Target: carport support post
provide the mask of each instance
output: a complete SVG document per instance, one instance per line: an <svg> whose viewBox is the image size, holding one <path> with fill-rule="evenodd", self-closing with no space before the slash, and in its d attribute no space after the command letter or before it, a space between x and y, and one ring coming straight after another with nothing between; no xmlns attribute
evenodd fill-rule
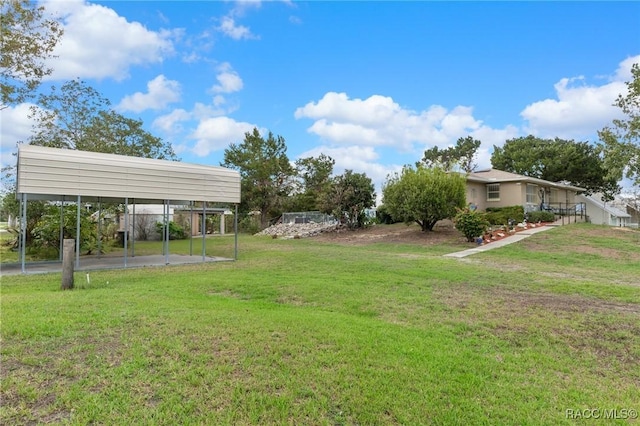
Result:
<svg viewBox="0 0 640 426"><path fill-rule="evenodd" d="M124 216L125 226L123 238L124 238L124 266L126 269L127 265L128 243L128 230L129 226L128 207L128 197L126 197L125 200Z"/></svg>
<svg viewBox="0 0 640 426"><path fill-rule="evenodd" d="M21 200L21 207L20 244L21 266L21 272L24 273L26 272L25 263L26 247L27 217L27 194L23 192Z"/></svg>
<svg viewBox="0 0 640 426"><path fill-rule="evenodd" d="M135 209L136 203L134 198L133 202L133 206L132 208L133 212L132 225L133 235L131 244L132 252L132 257L135 257L135 249L136 229L135 223L136 221L136 214Z"/></svg>
<svg viewBox="0 0 640 426"><path fill-rule="evenodd" d="M190 234L189 238L190 256L193 256L193 230L194 232L193 225L193 201L189 202L190 209L189 228L189 234Z"/></svg>
<svg viewBox="0 0 640 426"><path fill-rule="evenodd" d="M206 238L206 203L207 202L203 201L202 220L201 228L202 240L202 258L203 262L205 261L206 247L205 236Z"/></svg>
<svg viewBox="0 0 640 426"><path fill-rule="evenodd" d="M101 254L102 246L101 241L102 243L101 232L101 199L99 196L98 201L98 219L97 244L98 248L97 257L100 258Z"/></svg>
<svg viewBox="0 0 640 426"><path fill-rule="evenodd" d="M81 228L80 224L81 208L81 197L82 196L78 195L77 200L76 235L76 256L75 267L79 269L80 263L79 257L80 253L80 232Z"/></svg>
<svg viewBox="0 0 640 426"><path fill-rule="evenodd" d="M165 200L165 207L166 211L165 215L165 224L166 222L165 231L165 235L166 237L164 242L165 246L165 264L169 265L169 226L170 200Z"/></svg>
<svg viewBox="0 0 640 426"><path fill-rule="evenodd" d="M65 198L63 195L60 208L60 215L59 236L59 261L62 262L63 257L63 240L64 236L63 229L64 224L63 226L64 221L63 221L64 199Z"/></svg>

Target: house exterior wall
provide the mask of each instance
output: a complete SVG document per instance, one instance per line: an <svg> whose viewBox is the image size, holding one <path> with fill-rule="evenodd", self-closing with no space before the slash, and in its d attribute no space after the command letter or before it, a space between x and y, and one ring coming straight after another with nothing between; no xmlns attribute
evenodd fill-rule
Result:
<svg viewBox="0 0 640 426"><path fill-rule="evenodd" d="M467 202L475 204L479 210L483 211L490 207L504 207L516 205L523 205L523 200L526 196L525 189L522 188L523 185L510 182L504 183L499 183L500 187L499 191L500 193L499 200L489 200L487 194L487 183L467 182Z"/></svg>
<svg viewBox="0 0 640 426"><path fill-rule="evenodd" d="M587 198L585 201L587 213L590 222L594 224L603 225L614 226L616 225L615 221L608 212L604 210L598 205L589 199Z"/></svg>
<svg viewBox="0 0 640 426"><path fill-rule="evenodd" d="M490 207L506 207L520 205L525 209L525 212L536 211L540 209L540 205L542 201L540 197L540 190L545 189L545 204L553 203L557 208L559 203L573 205L577 203L576 192L568 189L558 188L544 188L538 185L525 182L494 182L488 183L467 181L467 203L476 205L479 210L483 211ZM487 200L487 184L500 184L500 196L499 200ZM527 202L527 187L530 187L533 196Z"/></svg>
<svg viewBox="0 0 640 426"><path fill-rule="evenodd" d="M482 183L474 182L467 181L466 189L466 193L467 203L475 206L480 211L486 210L487 203L486 200L486 184Z"/></svg>

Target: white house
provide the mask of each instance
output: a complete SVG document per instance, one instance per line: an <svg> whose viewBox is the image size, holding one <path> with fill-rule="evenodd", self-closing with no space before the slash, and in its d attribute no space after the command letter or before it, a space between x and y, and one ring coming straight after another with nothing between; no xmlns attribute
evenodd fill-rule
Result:
<svg viewBox="0 0 640 426"><path fill-rule="evenodd" d="M580 201L585 203L588 218L591 223L603 225L626 227L631 219L631 215L618 208L612 203L602 201L601 194L594 194L589 196L585 195L578 195L576 198Z"/></svg>

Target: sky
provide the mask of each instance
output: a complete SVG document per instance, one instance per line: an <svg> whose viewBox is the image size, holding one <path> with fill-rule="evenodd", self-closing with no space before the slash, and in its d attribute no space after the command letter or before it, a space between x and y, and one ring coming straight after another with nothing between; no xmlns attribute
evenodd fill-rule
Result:
<svg viewBox="0 0 640 426"><path fill-rule="evenodd" d="M325 154L335 159L335 175L347 169L366 174L375 182L378 197L387 176L421 159L426 148L453 146L458 138L469 136L482 141L477 160L480 169L489 167L493 146L502 146L506 140L529 135L597 142L597 132L622 113L612 105L618 95L625 93L632 63L640 63L640 2L533 2L305 1L120 1L44 0L47 11L61 20L65 32L48 64L54 71L41 85L43 91L78 77L109 99L119 114L144 121L144 129L170 143L183 162L219 166L227 146L241 143L245 133L257 127L265 136L269 131L285 138L289 160ZM27 103L0 110L2 166L15 163L16 142L27 140L31 131Z"/></svg>

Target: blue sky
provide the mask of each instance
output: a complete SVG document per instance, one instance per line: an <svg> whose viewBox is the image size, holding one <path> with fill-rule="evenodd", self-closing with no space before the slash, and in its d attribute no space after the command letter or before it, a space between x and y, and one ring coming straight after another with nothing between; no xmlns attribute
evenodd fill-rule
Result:
<svg viewBox="0 0 640 426"><path fill-rule="evenodd" d="M640 2L374 2L192 1L93 1L44 1L49 12L61 18L66 31L50 64L55 71L43 84L43 88L79 77L98 90L124 115L143 120L148 131L172 143L183 162L218 165L228 144L242 142L244 133L255 127L285 137L290 160L324 153L336 159L335 173L350 169L368 174L379 188L388 174L421 159L424 150L434 146L445 147L468 134L483 142L478 159L480 167L488 167L493 145L501 146L507 139L529 135L596 141L596 132L621 113L610 104L624 91L631 64L640 62ZM28 138L27 103L2 110L2 165L10 164L16 141Z"/></svg>

